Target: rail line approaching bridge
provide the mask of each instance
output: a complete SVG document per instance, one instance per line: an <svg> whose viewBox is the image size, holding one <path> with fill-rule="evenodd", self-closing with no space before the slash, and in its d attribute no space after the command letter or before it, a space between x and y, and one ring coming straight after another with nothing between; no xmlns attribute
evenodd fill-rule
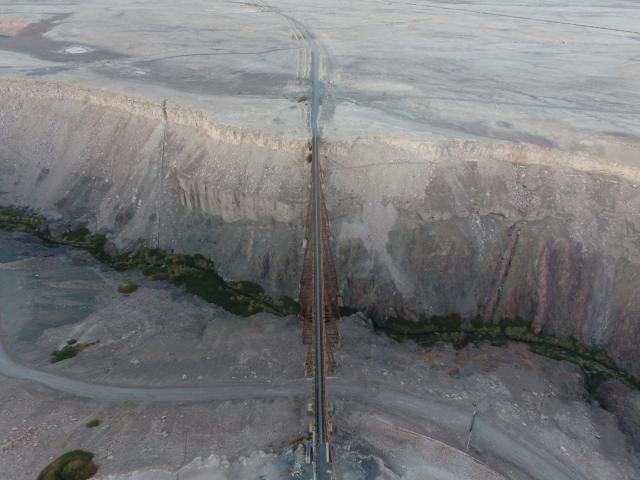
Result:
<svg viewBox="0 0 640 480"><path fill-rule="evenodd" d="M314 479L327 480L333 478L332 428L329 419L329 408L327 388L327 378L329 371L336 368L335 350L340 340L338 325L340 317L340 300L336 272L329 244L330 232L328 216L323 193L323 173L320 165L319 140L317 120L322 88L318 76L318 51L311 50L311 79L312 89L310 115L311 145L311 184L305 234L305 254L300 289L301 317L303 325L303 342L309 346L305 366L307 375L313 375L313 392L312 407L313 419L312 456Z"/></svg>
<svg viewBox="0 0 640 480"><path fill-rule="evenodd" d="M313 423L311 460L313 464L313 478L319 480L333 480L332 428L329 419L329 407L327 389L328 372L336 368L335 351L340 341L338 326L341 306L336 271L329 244L330 234L328 215L324 199L322 182L323 174L320 162L318 120L323 89L319 76L321 49L315 37L302 22L285 12L260 0L255 3L262 11L274 13L286 19L296 33L297 38L304 41L307 55L311 88L309 116L309 127L311 135L311 184L305 232L305 248L303 269L300 284L300 296L303 344L309 345L305 364L306 374L313 377L313 396L312 403Z"/></svg>

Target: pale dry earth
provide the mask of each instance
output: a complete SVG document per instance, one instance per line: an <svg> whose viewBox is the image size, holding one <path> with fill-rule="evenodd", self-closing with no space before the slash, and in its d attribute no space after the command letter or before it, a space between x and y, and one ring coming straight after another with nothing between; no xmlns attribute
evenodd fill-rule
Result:
<svg viewBox="0 0 640 480"><path fill-rule="evenodd" d="M380 323L393 314L408 317L454 312L495 322L504 317L523 317L544 333L572 337L606 350L621 366L639 377L640 259L640 6L632 1L507 2L381 1L326 2L280 1L250 3L213 1L160 2L90 1L21 2L0 0L0 205L21 205L108 234L110 251L150 246L210 256L226 278L255 280L273 294L297 295L308 190L307 115L309 39L312 35L320 51L324 92L320 121L325 182L339 276L345 300ZM45 290L35 302L44 304L41 325L18 306L10 322L1 309L4 332L12 355L29 366L79 379L153 386L195 386L209 382L280 381L301 378L296 320L259 316L241 320L161 285L147 285L125 300L114 291L119 278L92 265L81 279L59 286L68 296L53 310ZM494 423L547 449L584 478L637 478L637 459L612 416L585 400L580 377L573 367L544 360L519 347L415 350L372 335L365 327L347 323L340 381L383 385L396 391L439 398L468 410L474 405ZM68 439L67 446L95 445L107 475L156 466L169 475L198 456L223 477L296 460L281 454L290 438L304 430L304 404L281 400L182 406L134 405L128 417L116 406L80 400L26 383L2 378L4 431L26 440L8 458L19 478L33 478L37 468L23 459L35 452L41 462L60 452L58 438ZM355 465L363 455L387 477L438 463L439 440L459 449L465 445L462 431L399 418L347 399L339 421L354 436ZM46 355L72 335L106 339L69 362L49 367ZM146 432L149 448L163 451L156 457L127 449L138 431L149 432L164 414L176 425L167 439ZM124 414L114 434L85 430L84 419L102 407L109 422ZM473 454L510 478L527 478L483 449ZM47 441L30 443L37 421L53 425ZM18 267L48 273L55 258L41 258ZM210 430L228 417L239 436L212 435ZM274 418L271 430L263 431L244 415L262 420L261 411ZM190 425L204 440L185 444L183 425ZM449 449L446 458L472 469L466 458ZM243 338L255 338L260 350L241 344ZM624 394L611 398L614 405L629 403ZM634 419L623 424L626 432L637 427ZM376 466L383 458L391 472Z"/></svg>
<svg viewBox="0 0 640 480"><path fill-rule="evenodd" d="M46 248L30 242L21 235L1 233L0 294L3 306L0 327L7 357L39 374L25 376L24 369L0 358L3 373L34 379L35 383L2 377L2 432L1 462L16 480L30 479L52 456L76 447L96 452L104 475L121 475L107 478L142 480L144 470L167 479L186 464L194 472L240 478L258 468L272 479L301 463L300 454L287 451L287 446L306 431L306 398L312 387L302 376L304 355L296 319L261 314L246 318L237 317L170 286L141 279L138 273L113 273L85 253L62 248ZM444 345L426 349L373 334L365 318L355 315L343 323L344 340L339 353L340 369L330 382L337 413L335 417L342 478L524 479L549 478L545 471L566 479L632 479L639 472L638 457L614 416L587 398L580 372L574 366L537 356L520 344L502 348L484 345L456 351ZM75 358L50 365L49 354L73 338L83 343L98 341ZM125 279L142 282L139 290L129 296L117 293L117 285ZM70 382L49 383L46 374L77 381L72 394L62 393ZM472 410L479 411L469 452L465 452ZM101 419L102 425L93 430L84 426L92 417ZM113 390L102 393L101 386L117 386L121 393ZM526 448L526 459L519 459L518 448Z"/></svg>

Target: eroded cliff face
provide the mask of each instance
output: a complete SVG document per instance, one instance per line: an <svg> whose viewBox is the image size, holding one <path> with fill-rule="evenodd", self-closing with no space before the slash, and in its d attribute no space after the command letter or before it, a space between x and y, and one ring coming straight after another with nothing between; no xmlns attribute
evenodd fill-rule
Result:
<svg viewBox="0 0 640 480"><path fill-rule="evenodd" d="M292 142L219 126L202 114L171 104L158 104L101 91L35 82L5 82L0 84L0 203L34 207L41 210L53 210L71 218L87 218L91 228L107 232L117 248L128 249L144 246L205 254L215 260L222 273L232 278L260 279L270 291L294 293L302 242L301 226L306 210L306 141Z"/></svg>
<svg viewBox="0 0 640 480"><path fill-rule="evenodd" d="M360 305L381 319L389 315L411 316L457 312L464 316L481 315L486 321L496 322L505 317L521 317L532 322L535 329L562 336L573 336L590 345L604 346L615 359L636 374L640 371L634 361L640 336L640 299L637 293L640 282L640 224L636 213L640 207L640 191L634 177L626 178L618 171L593 168L593 158L523 145L490 145L473 142L454 142L425 146L419 144L389 145L359 142L335 149L330 155L329 208L334 216L337 255L347 303Z"/></svg>
<svg viewBox="0 0 640 480"><path fill-rule="evenodd" d="M563 152L530 145L448 140L417 142L387 138L369 138L346 143L323 142L327 200L332 222L335 254L345 303L362 308L379 321L393 314L406 317L457 312L464 316L481 315L488 323L516 315L531 321L536 329L562 336L574 336L587 344L602 346L626 369L640 376L640 366L635 361L640 345L640 218L640 172L630 160L633 144L620 150L620 161L600 158L595 154ZM218 126L203 115L172 104L161 105L104 92L33 82L4 82L0 84L0 205L14 204L58 212L69 218L86 218L92 228L107 231L117 247L153 246L211 256L226 277L259 281L271 292L296 296L302 260L302 242L308 192L307 142L287 141Z"/></svg>

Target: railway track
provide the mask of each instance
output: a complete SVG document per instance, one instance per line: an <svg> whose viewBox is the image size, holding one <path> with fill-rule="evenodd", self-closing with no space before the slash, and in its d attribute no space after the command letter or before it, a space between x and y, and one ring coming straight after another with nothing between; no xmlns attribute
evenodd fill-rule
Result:
<svg viewBox="0 0 640 480"><path fill-rule="evenodd" d="M302 310L301 314L303 325L303 342L308 345L306 368L307 375L313 375L313 393L312 406L313 418L311 458L314 478L320 480L333 480L333 464L331 426L329 419L329 410L327 386L328 370L336 368L335 351L340 339L338 329L340 298L338 293L336 272L329 245L329 227L328 216L322 189L322 174L319 151L318 116L322 87L319 80L318 50L311 49L311 85L312 89L310 114L311 146L312 159L311 166L311 189L305 239L306 248L300 292Z"/></svg>
<svg viewBox="0 0 640 480"><path fill-rule="evenodd" d="M340 341L338 326L341 301L338 290L337 275L329 245L330 233L328 214L324 199L322 183L323 175L320 164L319 143L320 138L318 121L323 90L319 72L320 55L325 53L305 24L287 13L267 3L257 0L255 5L264 11L276 14L287 20L300 40L304 41L309 62L308 69L311 86L309 117L309 126L311 137L311 187L305 233L305 255L300 286L301 317L303 325L303 343L309 345L305 364L306 374L313 377L312 411L313 415L311 460L313 464L313 479L333 480L333 467L332 440L327 387L328 372L336 368L335 351Z"/></svg>

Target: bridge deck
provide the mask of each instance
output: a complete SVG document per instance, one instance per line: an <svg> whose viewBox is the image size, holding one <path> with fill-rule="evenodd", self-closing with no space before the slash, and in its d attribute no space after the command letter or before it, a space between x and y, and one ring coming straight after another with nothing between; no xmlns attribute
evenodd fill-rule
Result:
<svg viewBox="0 0 640 480"><path fill-rule="evenodd" d="M332 480L332 437L329 419L326 380L329 371L336 368L335 350L340 340L338 325L340 317L340 299L336 271L330 248L330 234L329 219L324 198L322 183L323 175L320 166L319 143L317 124L320 92L317 70L317 53L312 52L312 96L310 122L312 139L311 187L305 234L305 255L300 289L301 316L303 324L303 342L309 346L306 362L306 374L313 375L314 455L314 470L315 478L321 480Z"/></svg>

